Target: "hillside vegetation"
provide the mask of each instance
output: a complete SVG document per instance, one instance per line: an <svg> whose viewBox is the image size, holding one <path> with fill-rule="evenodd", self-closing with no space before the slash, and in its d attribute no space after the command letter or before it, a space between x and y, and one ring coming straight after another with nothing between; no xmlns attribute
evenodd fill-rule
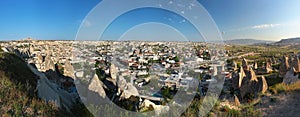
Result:
<svg viewBox="0 0 300 117"><path fill-rule="evenodd" d="M68 114L58 109L54 104L46 102L38 98L36 92L35 88L37 84L38 77L33 74L28 68L25 62L21 59L16 56L16 55L8 53L0 53L0 116L63 116Z"/></svg>

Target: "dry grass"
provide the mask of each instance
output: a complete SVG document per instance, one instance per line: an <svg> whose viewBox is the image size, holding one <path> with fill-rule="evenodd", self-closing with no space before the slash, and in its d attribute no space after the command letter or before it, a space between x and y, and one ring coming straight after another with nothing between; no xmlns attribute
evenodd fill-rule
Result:
<svg viewBox="0 0 300 117"><path fill-rule="evenodd" d="M292 84L285 84L283 83L277 84L273 86L272 86L269 88L272 93L276 94L282 92L287 92L291 91L300 90L300 81L296 82Z"/></svg>

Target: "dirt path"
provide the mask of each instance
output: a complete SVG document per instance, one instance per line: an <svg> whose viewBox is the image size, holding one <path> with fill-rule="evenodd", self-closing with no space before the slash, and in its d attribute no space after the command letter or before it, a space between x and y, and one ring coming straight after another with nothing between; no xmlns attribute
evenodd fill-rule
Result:
<svg viewBox="0 0 300 117"><path fill-rule="evenodd" d="M282 93L272 96L266 96L262 98L262 100L261 104L257 105L256 107L260 109L263 115L263 116L270 117L300 117L300 90L299 90L291 92L283 93Z"/></svg>

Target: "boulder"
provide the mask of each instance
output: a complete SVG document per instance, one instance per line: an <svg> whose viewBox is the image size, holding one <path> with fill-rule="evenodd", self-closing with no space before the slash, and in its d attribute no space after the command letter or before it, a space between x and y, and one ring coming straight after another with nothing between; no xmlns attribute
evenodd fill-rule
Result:
<svg viewBox="0 0 300 117"><path fill-rule="evenodd" d="M99 79L97 75L95 74L93 78L92 78L88 87L88 91L89 89L87 96L87 98L91 100L92 99L97 99L99 96L103 98L106 98L106 94L104 89L103 86L104 85Z"/></svg>
<svg viewBox="0 0 300 117"><path fill-rule="evenodd" d="M153 107L155 111L155 115L158 116L169 111L169 106L157 105L154 103L146 99L145 99L143 103L142 102L142 106L146 107L150 108L148 107Z"/></svg>
<svg viewBox="0 0 300 117"><path fill-rule="evenodd" d="M123 99L124 98L127 99L131 97L132 96L139 96L139 94L137 88L132 84L128 83L126 88L123 93L124 95Z"/></svg>
<svg viewBox="0 0 300 117"><path fill-rule="evenodd" d="M291 68L285 75L283 79L283 83L287 84L291 84L295 82L299 81L299 77L298 79L299 75L296 71L295 68Z"/></svg>
<svg viewBox="0 0 300 117"><path fill-rule="evenodd" d="M65 61L64 73L64 77L65 76L73 78L75 77L74 72L74 71L73 67L68 59Z"/></svg>

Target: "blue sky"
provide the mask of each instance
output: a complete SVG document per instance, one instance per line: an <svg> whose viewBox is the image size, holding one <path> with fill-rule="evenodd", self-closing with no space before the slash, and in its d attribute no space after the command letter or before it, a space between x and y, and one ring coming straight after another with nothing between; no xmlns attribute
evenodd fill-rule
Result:
<svg viewBox="0 0 300 117"><path fill-rule="evenodd" d="M271 40L279 40L283 38L300 37L300 13L299 0L198 0L207 10L215 21L222 34L224 39L246 39L244 38ZM76 34L84 18L101 0L0 0L0 40L16 40L28 37L31 37L37 39L60 39L71 40L75 39ZM150 34L157 34L156 38L162 37L167 38L174 38L175 33L171 31L172 28L161 25L162 26ZM135 33L137 38L143 37L141 29L144 28L148 28L153 30L154 26L143 26L140 25L135 28L131 28L130 34L122 37L134 38ZM172 13L152 12L147 12L146 10L145 15L151 15L155 16L157 14L167 16ZM188 28L180 23L175 23L178 25L171 25L174 27L185 27L180 30L194 31L192 27ZM115 28L109 29L107 35L115 31L124 32L116 29L121 29L115 24ZM127 18L131 22L135 22L134 17L129 15ZM163 21L160 19L161 22L167 24L172 21ZM170 33L166 33L167 28L170 28ZM184 21L180 16L177 20ZM91 25L93 24L86 23L83 25ZM142 31L147 32L147 29ZM156 22L155 26L158 27ZM194 36L201 38L197 35ZM176 3L176 0L172 2ZM122 20L121 16L119 20ZM145 37L149 37L146 34ZM185 23L190 23L186 21ZM158 19L153 20L157 21Z"/></svg>

